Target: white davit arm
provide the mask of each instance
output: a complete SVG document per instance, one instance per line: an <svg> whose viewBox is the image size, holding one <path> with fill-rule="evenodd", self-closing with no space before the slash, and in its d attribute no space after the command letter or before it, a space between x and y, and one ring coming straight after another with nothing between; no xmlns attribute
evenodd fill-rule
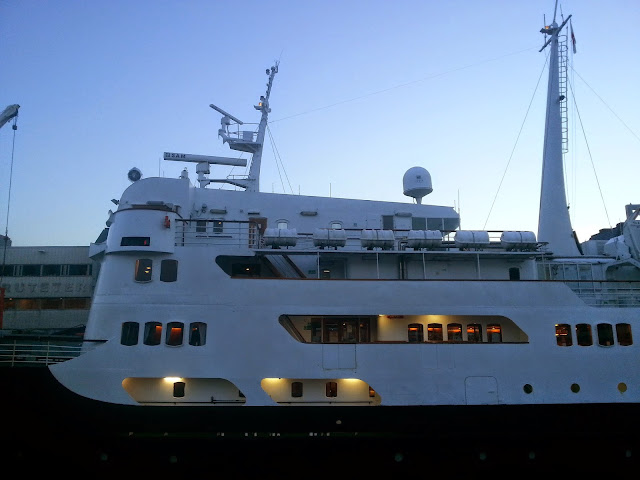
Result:
<svg viewBox="0 0 640 480"><path fill-rule="evenodd" d="M18 114L18 110L20 106L17 104L12 104L14 105L10 105L4 109L0 115L0 128L12 118L17 116Z"/></svg>

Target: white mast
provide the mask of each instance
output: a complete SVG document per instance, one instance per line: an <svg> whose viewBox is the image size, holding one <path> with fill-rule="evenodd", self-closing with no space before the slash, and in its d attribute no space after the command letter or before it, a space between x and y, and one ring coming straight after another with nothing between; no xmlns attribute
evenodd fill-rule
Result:
<svg viewBox="0 0 640 480"><path fill-rule="evenodd" d="M563 167L563 152L561 103L567 100L560 94L558 34L571 17L571 15L558 27L555 18L550 26L545 26L540 32L551 36L540 51L550 44L550 58L547 99L542 175L538 232L538 241L547 242L550 250L557 256L576 256L580 255L571 224L566 198Z"/></svg>

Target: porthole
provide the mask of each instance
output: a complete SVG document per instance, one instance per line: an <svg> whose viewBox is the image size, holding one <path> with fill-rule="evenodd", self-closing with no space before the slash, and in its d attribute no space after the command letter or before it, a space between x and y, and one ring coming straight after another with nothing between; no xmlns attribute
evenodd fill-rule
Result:
<svg viewBox="0 0 640 480"><path fill-rule="evenodd" d="M622 383L619 383L617 387L620 393L625 393L627 390L627 386L625 383L621 382Z"/></svg>
<svg viewBox="0 0 640 480"><path fill-rule="evenodd" d="M528 384L526 384L523 386L523 390L526 394L530 394L533 392L533 388L532 385Z"/></svg>
<svg viewBox="0 0 640 480"><path fill-rule="evenodd" d="M580 391L580 387L577 383L573 383L571 386L571 391L574 393L578 393Z"/></svg>

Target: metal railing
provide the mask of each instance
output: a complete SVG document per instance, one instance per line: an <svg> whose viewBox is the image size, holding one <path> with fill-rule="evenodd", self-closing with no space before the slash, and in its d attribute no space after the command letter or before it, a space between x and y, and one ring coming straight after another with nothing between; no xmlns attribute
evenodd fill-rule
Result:
<svg viewBox="0 0 640 480"><path fill-rule="evenodd" d="M81 345L77 345L59 344L48 342L40 344L24 343L17 341L6 341L0 343L0 367L29 366L40 366L63 362L79 356L82 349Z"/></svg>
<svg viewBox="0 0 640 480"><path fill-rule="evenodd" d="M592 281L573 281L565 280L564 283L568 285L587 305L599 307L640 307L640 284L636 282Z"/></svg>

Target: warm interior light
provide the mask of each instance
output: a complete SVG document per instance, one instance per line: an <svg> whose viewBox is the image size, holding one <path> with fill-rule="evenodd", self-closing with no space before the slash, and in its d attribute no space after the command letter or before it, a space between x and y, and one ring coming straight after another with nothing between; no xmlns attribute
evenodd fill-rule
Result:
<svg viewBox="0 0 640 480"><path fill-rule="evenodd" d="M168 382L169 383L173 383L178 382L184 380L180 377L164 377L164 381Z"/></svg>

